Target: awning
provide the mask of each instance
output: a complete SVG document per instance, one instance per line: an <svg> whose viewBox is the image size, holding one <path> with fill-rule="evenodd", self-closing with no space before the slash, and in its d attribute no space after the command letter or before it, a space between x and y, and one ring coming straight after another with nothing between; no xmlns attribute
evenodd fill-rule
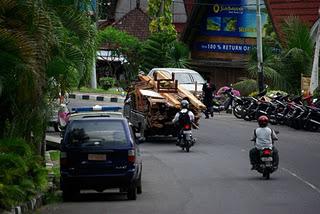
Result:
<svg viewBox="0 0 320 214"><path fill-rule="evenodd" d="M101 50L97 51L97 60L107 61L114 62L121 62L121 64L122 64L127 62L127 59L122 55L115 54L115 52L110 50Z"/></svg>

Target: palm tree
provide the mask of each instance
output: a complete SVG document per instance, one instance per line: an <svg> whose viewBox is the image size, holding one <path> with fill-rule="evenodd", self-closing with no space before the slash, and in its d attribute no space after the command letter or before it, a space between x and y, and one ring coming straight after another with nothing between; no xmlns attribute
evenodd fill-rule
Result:
<svg viewBox="0 0 320 214"><path fill-rule="evenodd" d="M274 47L277 47L277 42L275 42L269 36L267 40L264 40L263 51L263 56L264 60L263 67L265 81L271 88L283 90L292 93L300 93L300 80L301 74L310 74L311 67L313 47L308 27L300 20L295 17L291 17L286 19L283 25L283 35L285 39L280 52L278 53ZM253 49L249 58L248 67L249 77L253 79L257 79L257 58L256 49ZM246 85L246 80L241 84L237 85L240 90ZM274 42L270 46L270 41Z"/></svg>
<svg viewBox="0 0 320 214"><path fill-rule="evenodd" d="M190 61L188 57L189 57L189 51L186 45L183 43L176 41L174 41L168 51L167 56L168 56L168 60L166 64L166 67L182 68L186 68L190 67Z"/></svg>
<svg viewBox="0 0 320 214"><path fill-rule="evenodd" d="M281 59L280 55L276 52L274 48L264 43L263 48L263 69L265 81L265 83L274 88L279 88L277 89L285 90L288 84L284 78L279 67L281 63ZM257 51L256 49L252 49L249 60L247 69L251 78L256 79L257 79Z"/></svg>
<svg viewBox="0 0 320 214"><path fill-rule="evenodd" d="M292 92L300 93L300 79L302 74L310 75L312 63L313 48L313 44L310 35L309 29L299 18L295 17L291 17L284 21L283 28L285 42L283 46L282 61L281 71L286 80L290 83L289 87L289 91Z"/></svg>
<svg viewBox="0 0 320 214"><path fill-rule="evenodd" d="M30 136L32 127L30 123L35 117L35 112L39 110L37 107L41 106L43 93L42 88L45 87L45 69L44 65L48 62L50 54L50 43L54 38L52 31L52 27L49 14L41 5L41 1L27 1L1 0L0 5L1 9L0 13L1 19L0 26L0 77L3 83L3 92L1 96L1 106L2 111L0 123L0 136L3 136L6 128L7 130L6 134L10 136Z"/></svg>
<svg viewBox="0 0 320 214"><path fill-rule="evenodd" d="M142 52L143 61L142 68L144 71L148 71L156 67L167 67L184 68L189 67L189 51L186 45L182 43L177 41L176 35L168 32L161 32L157 33L153 33L148 40L145 41L143 45Z"/></svg>
<svg viewBox="0 0 320 214"><path fill-rule="evenodd" d="M67 86L70 73L79 73L79 76L86 77L88 72L91 68L96 48L95 43L95 29L90 19L83 10L86 0L80 1L67 0L69 1L55 0L44 1L40 0L28 0L24 1L12 0L0 0L0 79L2 83L1 103L0 104L2 111L0 115L0 137L5 136L20 136L30 141L32 132L35 138L42 138L46 127L45 117L47 110L47 101L46 96L51 89L48 85L48 80L53 78L58 85L63 86L62 90ZM36 139L39 143L42 139Z"/></svg>
<svg viewBox="0 0 320 214"><path fill-rule="evenodd" d="M85 5L86 1L60 1L52 0L47 2L47 6L50 10L56 31L56 39L53 49L52 58L47 67L47 71L48 77L52 77L59 83L60 89L63 93L71 87L69 79L76 74L80 77L78 84L82 84L88 80L92 68L93 58L95 55L97 48L95 27L91 19L86 14L84 10L86 8L81 6Z"/></svg>

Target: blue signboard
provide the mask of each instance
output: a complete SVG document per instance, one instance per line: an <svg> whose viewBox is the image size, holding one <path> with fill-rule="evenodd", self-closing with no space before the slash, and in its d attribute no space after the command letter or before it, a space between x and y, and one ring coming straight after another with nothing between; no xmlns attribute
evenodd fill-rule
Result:
<svg viewBox="0 0 320 214"><path fill-rule="evenodd" d="M251 48L256 47L252 45L240 44L221 43L203 42L199 42L197 43L196 44L196 48L198 51L215 52L228 52L244 54L248 53L251 49Z"/></svg>
<svg viewBox="0 0 320 214"><path fill-rule="evenodd" d="M203 21L201 32L202 35L242 37L256 37L256 7L255 0L212 0L212 3L209 7L208 14ZM267 15L265 12L261 12L261 17L262 27L267 21Z"/></svg>

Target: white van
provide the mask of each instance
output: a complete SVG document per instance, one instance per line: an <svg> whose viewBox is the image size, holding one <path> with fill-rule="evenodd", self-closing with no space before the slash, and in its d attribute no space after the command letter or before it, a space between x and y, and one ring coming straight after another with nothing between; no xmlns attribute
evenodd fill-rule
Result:
<svg viewBox="0 0 320 214"><path fill-rule="evenodd" d="M193 93L195 92L195 88L197 89L197 93L194 93L198 95L202 93L202 87L205 82L205 81L201 75L197 72L193 70L189 69L171 68L154 68L149 72L148 76L154 77L153 76L156 71L162 71L167 73L171 76L173 72L175 75L175 79L178 80L178 84L182 85L184 88ZM197 86L196 88L196 84L197 82Z"/></svg>

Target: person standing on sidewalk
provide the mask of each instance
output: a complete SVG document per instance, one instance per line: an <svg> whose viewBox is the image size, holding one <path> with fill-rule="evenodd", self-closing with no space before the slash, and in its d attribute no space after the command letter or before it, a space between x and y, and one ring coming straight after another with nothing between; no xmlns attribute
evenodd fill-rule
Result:
<svg viewBox="0 0 320 214"><path fill-rule="evenodd" d="M208 119L209 117L209 115L210 113L212 118L213 116L213 94L216 89L216 86L212 83L211 82L209 77L207 77L207 83L204 84L202 89L203 93L203 103L204 103L206 107L206 111L204 112L206 117L204 118Z"/></svg>

